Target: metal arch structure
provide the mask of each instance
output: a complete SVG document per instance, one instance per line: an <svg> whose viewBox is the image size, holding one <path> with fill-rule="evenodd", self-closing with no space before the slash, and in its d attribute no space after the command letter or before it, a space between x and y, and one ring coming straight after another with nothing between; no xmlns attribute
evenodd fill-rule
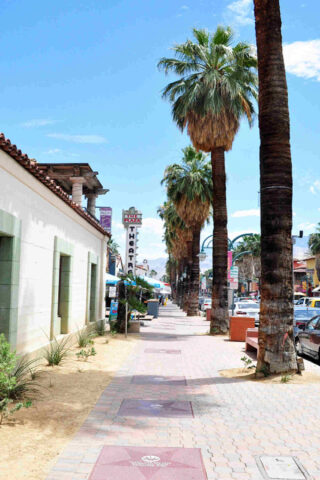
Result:
<svg viewBox="0 0 320 480"><path fill-rule="evenodd" d="M208 236L203 240L200 252L205 254L205 249L213 248L213 234L212 234ZM249 236L250 237L251 237L258 234L254 233L245 233L239 235L232 240L231 241L228 237L228 250L232 250L233 247L236 241L237 241L241 238Z"/></svg>

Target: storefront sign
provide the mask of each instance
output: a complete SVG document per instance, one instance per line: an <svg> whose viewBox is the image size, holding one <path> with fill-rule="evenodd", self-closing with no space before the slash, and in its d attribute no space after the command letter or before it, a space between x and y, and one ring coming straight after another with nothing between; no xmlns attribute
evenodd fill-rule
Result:
<svg viewBox="0 0 320 480"><path fill-rule="evenodd" d="M126 256L126 266L125 264L126 273L129 274L135 275L136 271L136 254L137 232L137 227L131 225L127 227L127 233Z"/></svg>
<svg viewBox="0 0 320 480"><path fill-rule="evenodd" d="M142 213L137 210L133 207L122 212L123 224L126 229L126 252L125 269L125 273L127 274L136 275L136 264L137 242L137 229L141 226L142 222Z"/></svg>
<svg viewBox="0 0 320 480"><path fill-rule="evenodd" d="M123 210L122 214L122 218L124 226L129 225L142 225L142 213L136 210L135 207L132 207L127 210Z"/></svg>
<svg viewBox="0 0 320 480"><path fill-rule="evenodd" d="M112 217L112 208L110 207L103 207L101 208L100 209L100 223L103 228L109 233L111 233Z"/></svg>
<svg viewBox="0 0 320 480"><path fill-rule="evenodd" d="M110 286L109 289L109 298L112 298L116 297L116 287L114 286Z"/></svg>

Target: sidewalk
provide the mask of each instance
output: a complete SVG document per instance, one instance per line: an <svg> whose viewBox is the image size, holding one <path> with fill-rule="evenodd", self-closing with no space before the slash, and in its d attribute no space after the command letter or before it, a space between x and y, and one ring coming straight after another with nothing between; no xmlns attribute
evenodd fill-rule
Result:
<svg viewBox="0 0 320 480"><path fill-rule="evenodd" d="M131 357L106 389L80 430L62 453L46 480L205 480L259 480L264 478L257 466L255 456L264 455L281 456L296 456L310 476L282 477L297 480L305 478L320 479L320 384L301 385L293 384L266 384L221 377L218 370L242 366L240 359L243 354L243 343L230 343L225 337L210 337L204 334L208 331L208 323L201 317L188 318L173 304L161 309L160 317L142 328L141 339ZM307 361L307 368L320 372L320 367Z"/></svg>

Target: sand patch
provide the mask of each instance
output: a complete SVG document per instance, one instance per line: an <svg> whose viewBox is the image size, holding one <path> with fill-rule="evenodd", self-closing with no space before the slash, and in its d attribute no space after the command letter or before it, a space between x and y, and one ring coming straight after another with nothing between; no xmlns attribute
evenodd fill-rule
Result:
<svg viewBox="0 0 320 480"><path fill-rule="evenodd" d="M60 453L84 421L99 397L128 356L132 351L138 340L138 336L131 335L126 339L120 335L113 337L108 336L108 344L105 337L97 337L94 341L94 345L97 355L89 358L87 362L77 360L75 353L81 350L73 346L66 361L60 366L48 367L43 364L42 373L38 381L44 387L42 400L33 400L33 406L28 409L24 409L16 413L13 420L6 421L0 428L0 479L25 480L44 480Z"/></svg>
<svg viewBox="0 0 320 480"><path fill-rule="evenodd" d="M238 378L244 380L253 381L261 383L286 384L303 384L320 383L320 375L313 373L314 372L303 371L301 375L297 374L291 374L285 375L289 378L287 382L282 382L281 380L284 376L283 374L271 375L267 377L257 378L255 376L255 369L241 368L233 368L219 371L219 373L222 377L229 378Z"/></svg>

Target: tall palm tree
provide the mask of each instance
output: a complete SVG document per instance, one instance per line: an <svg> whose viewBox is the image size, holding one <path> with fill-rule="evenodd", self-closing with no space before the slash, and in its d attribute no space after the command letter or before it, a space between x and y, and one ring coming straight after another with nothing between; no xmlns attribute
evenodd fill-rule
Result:
<svg viewBox="0 0 320 480"><path fill-rule="evenodd" d="M297 369L293 330L293 308L292 239L291 235L292 225L292 174L288 96L282 48L281 20L279 0L254 0L256 33L258 57L259 91L260 164L261 226L261 297L259 341L258 369L267 369L271 372L281 372Z"/></svg>
<svg viewBox="0 0 320 480"><path fill-rule="evenodd" d="M225 152L231 149L234 138L238 130L241 117L245 116L251 125L254 112L253 100L257 95L256 59L252 54L250 45L241 41L232 47L233 34L230 28L218 27L215 33L211 34L202 29L193 29L195 41L188 40L184 43L173 47L175 58L162 58L157 66L167 73L172 72L179 76L179 79L167 85L162 94L171 101L173 118L181 131L186 128L195 148L211 153L213 192L214 237L213 248L213 275L211 333L227 331L228 325L227 285L227 253L228 249L226 191Z"/></svg>
<svg viewBox="0 0 320 480"><path fill-rule="evenodd" d="M199 280L199 263L200 241L200 234L202 226L209 216L212 199L212 183L211 166L206 157L202 152L197 152L194 147L188 146L182 150L183 154L182 163L170 165L165 171L162 183L166 183L168 196L173 202L178 214L188 228L192 229L192 245L190 267L189 296L187 310L187 316L193 316L198 314Z"/></svg>
<svg viewBox="0 0 320 480"><path fill-rule="evenodd" d="M168 199L163 205L158 208L158 213L160 217L164 222L164 240L170 257L171 254L178 263L176 277L178 276L177 295L177 302L179 306L185 306L186 302L187 291L184 287L186 286L186 282L181 280L181 277L187 265L188 252L189 250L188 246L192 240L192 234L191 230L187 228L182 220L177 213L174 205L172 201Z"/></svg>
<svg viewBox="0 0 320 480"><path fill-rule="evenodd" d="M316 264L315 266L317 274L318 279L320 280L320 223L318 223L318 227L317 227L316 231L317 232L310 235L308 244L312 254L316 256Z"/></svg>

